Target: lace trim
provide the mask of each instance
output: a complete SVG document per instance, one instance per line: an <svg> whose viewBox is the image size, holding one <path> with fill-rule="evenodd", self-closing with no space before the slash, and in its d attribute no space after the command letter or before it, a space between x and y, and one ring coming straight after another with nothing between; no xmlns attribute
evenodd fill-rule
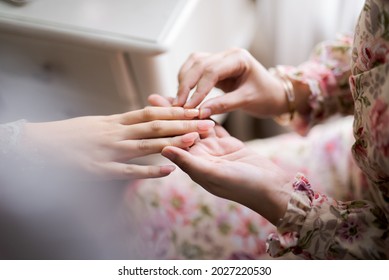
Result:
<svg viewBox="0 0 389 280"><path fill-rule="evenodd" d="M14 151L17 146L19 145L21 137L23 133L24 129L25 120L19 120L17 121L0 125L0 150L1 154L6 155Z"/></svg>

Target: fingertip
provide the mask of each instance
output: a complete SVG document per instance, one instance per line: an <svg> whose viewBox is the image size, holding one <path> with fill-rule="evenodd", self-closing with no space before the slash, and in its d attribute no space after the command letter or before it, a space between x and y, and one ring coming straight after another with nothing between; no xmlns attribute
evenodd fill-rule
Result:
<svg viewBox="0 0 389 280"><path fill-rule="evenodd" d="M179 98L175 97L172 102L172 106L173 106L177 107L179 104L178 99Z"/></svg>
<svg viewBox="0 0 389 280"><path fill-rule="evenodd" d="M198 132L192 132L187 134L186 134L182 136L182 139L181 137L183 143L187 144L191 144L193 143L200 137Z"/></svg>
<svg viewBox="0 0 389 280"><path fill-rule="evenodd" d="M170 160L174 162L175 158L176 158L176 154L174 150L175 150L173 146L168 146L162 149L164 150L161 151L161 155Z"/></svg>
<svg viewBox="0 0 389 280"><path fill-rule="evenodd" d="M191 99L187 100L187 102L182 106L185 108L189 108L187 109L191 108L195 108L197 105L194 98L192 97Z"/></svg>
<svg viewBox="0 0 389 280"><path fill-rule="evenodd" d="M199 130L203 131L207 131L215 126L215 122L212 120L208 120L209 119L205 120L199 120L197 126Z"/></svg>
<svg viewBox="0 0 389 280"><path fill-rule="evenodd" d="M156 94L152 94L148 96L147 99L148 103L153 106L155 106L157 102L156 103L156 99L158 99L157 95Z"/></svg>
<svg viewBox="0 0 389 280"><path fill-rule="evenodd" d="M172 165L166 165L164 166L160 166L160 171L161 175L166 176L173 172L176 168L176 166Z"/></svg>
<svg viewBox="0 0 389 280"><path fill-rule="evenodd" d="M176 96L173 101L173 106L176 106L183 107L185 103L187 97L189 93L189 89L185 88L179 88Z"/></svg>
<svg viewBox="0 0 389 280"><path fill-rule="evenodd" d="M201 119L205 119L210 117L212 114L212 112L210 108L200 108L199 118Z"/></svg>

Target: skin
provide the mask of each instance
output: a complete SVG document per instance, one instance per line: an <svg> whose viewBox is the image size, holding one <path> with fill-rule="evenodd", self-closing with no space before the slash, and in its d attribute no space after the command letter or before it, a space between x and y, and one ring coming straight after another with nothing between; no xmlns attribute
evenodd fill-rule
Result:
<svg viewBox="0 0 389 280"><path fill-rule="evenodd" d="M284 216L292 190L291 184L289 184L290 176L283 170L266 158L260 156L246 147L243 142L229 135L225 129L217 125L201 137L195 141L194 145L184 150L173 146L165 147L162 151L162 155L170 160L178 166L196 182L209 192L220 197L235 201L250 208L258 213L275 225ZM172 106L172 99L156 95L151 95L148 100L151 105L158 106Z"/></svg>
<svg viewBox="0 0 389 280"><path fill-rule="evenodd" d="M205 133L214 126L214 122L209 120L193 120L199 115L199 111L195 109L151 107L126 113L107 116L88 116L52 122L26 124L24 137L25 145L78 170L91 175L95 178L108 179L152 178L166 176L176 168L171 165L160 166L129 164L128 161L139 157L161 152L164 147L172 145L179 148L187 148L193 145L199 135Z"/></svg>
<svg viewBox="0 0 389 280"><path fill-rule="evenodd" d="M200 106L200 118L207 118L214 114L218 114L240 109L256 117L273 117L288 112L288 106L282 83L278 78L269 73L250 53L243 49L234 48L223 52L213 54L205 53L194 53L185 61L180 70L178 76L179 86L176 99L173 102L173 106L182 106L186 108L194 108L203 102ZM310 93L307 86L297 81L292 81L296 95L296 107L298 112L303 113L308 110L308 100ZM203 101L213 87L219 88L225 92L225 95ZM191 89L195 89L193 95L188 99Z"/></svg>

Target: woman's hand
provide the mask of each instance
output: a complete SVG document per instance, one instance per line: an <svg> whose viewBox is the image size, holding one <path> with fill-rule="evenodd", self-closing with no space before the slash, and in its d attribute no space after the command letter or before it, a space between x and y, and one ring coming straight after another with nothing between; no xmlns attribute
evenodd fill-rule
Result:
<svg viewBox="0 0 389 280"><path fill-rule="evenodd" d="M288 111L284 90L281 82L267 71L250 53L242 49L232 49L227 51L215 54L199 53L192 54L180 69L178 77L179 83L179 87L177 97L173 103L174 106L183 106L186 108L194 108L200 104L209 93L213 87L219 88L225 92L225 95L209 99L200 106L201 109L200 118L207 118L211 115L228 112L237 109L242 109L252 115L259 117L269 117L279 115ZM196 88L190 100L188 100L189 92Z"/></svg>
<svg viewBox="0 0 389 280"><path fill-rule="evenodd" d="M185 109L177 107L166 108L156 107L146 107L145 109L109 116L94 116L82 117L60 121L43 123L26 123L25 138L26 143L46 155L53 156L73 168L82 170L101 178L113 179L146 178L166 176L174 170L174 166L142 166L134 164L127 164L130 159L161 152L165 146L174 146L180 148L189 148L199 138L199 134L206 133L215 125L211 120L192 120L200 115L197 109Z"/></svg>
<svg viewBox="0 0 389 280"><path fill-rule="evenodd" d="M173 147L167 147L163 149L162 154L176 164L194 180L207 190L215 195L238 202L252 209L267 219L274 224L284 216L290 196L291 190L288 183L289 179L285 172L269 160L258 155L254 152L246 148L242 142L237 139L230 136L223 128L219 126L215 128L214 133L203 139L199 140L187 151Z"/></svg>

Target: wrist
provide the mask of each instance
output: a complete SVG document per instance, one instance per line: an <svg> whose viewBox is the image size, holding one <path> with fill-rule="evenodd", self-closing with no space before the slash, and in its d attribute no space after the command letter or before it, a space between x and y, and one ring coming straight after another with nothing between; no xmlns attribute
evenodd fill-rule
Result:
<svg viewBox="0 0 389 280"><path fill-rule="evenodd" d="M274 225L278 225L277 224L285 215L289 201L292 195L293 189L290 184L289 179L288 181L279 185L272 190L271 196L269 196L269 202L272 206L270 209L272 210L267 213L265 218Z"/></svg>
<svg viewBox="0 0 389 280"><path fill-rule="evenodd" d="M275 121L281 125L288 125L294 118L294 114L299 114L303 115L309 113L309 98L311 94L310 89L308 85L298 80L291 78L286 72L281 69L276 68L272 68L268 70L278 81L281 86L282 86L282 90L278 89L277 93L278 92L282 91L278 104L280 109L274 118Z"/></svg>
<svg viewBox="0 0 389 280"><path fill-rule="evenodd" d="M281 171L274 173L274 179L267 179L267 183L265 188L261 188L261 192L253 196L253 199L255 196L255 203L253 200L253 207L249 207L251 208L266 219L271 223L275 225L283 218L286 212L288 204L293 192L293 189L290 178L286 173Z"/></svg>
<svg viewBox="0 0 389 280"><path fill-rule="evenodd" d="M310 110L309 99L311 95L311 91L308 85L307 84L297 80L290 78L291 81L293 85L295 92L295 113L302 115L308 114Z"/></svg>

